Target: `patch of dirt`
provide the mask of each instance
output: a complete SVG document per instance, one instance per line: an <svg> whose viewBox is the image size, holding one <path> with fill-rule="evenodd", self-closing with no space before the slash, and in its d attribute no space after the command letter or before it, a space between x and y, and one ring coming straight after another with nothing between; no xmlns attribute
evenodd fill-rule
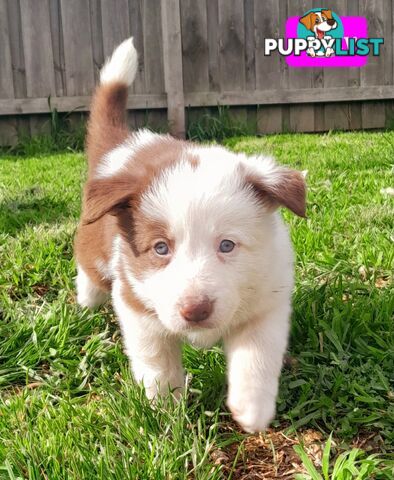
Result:
<svg viewBox="0 0 394 480"><path fill-rule="evenodd" d="M355 437L349 445L353 448L358 448L363 450L369 454L374 453L380 453L385 450L384 441L382 437L379 432L375 431L360 431L356 438Z"/></svg>
<svg viewBox="0 0 394 480"><path fill-rule="evenodd" d="M49 290L50 289L48 285L42 284L36 284L32 286L34 293L40 297L44 296Z"/></svg>
<svg viewBox="0 0 394 480"><path fill-rule="evenodd" d="M280 429L268 429L264 434L246 436L241 444L235 443L224 449L217 449L211 452L211 459L215 465L223 465L223 473L230 475L233 468L232 479L237 480L262 479L266 480L277 479L293 479L296 473L305 473L302 463L295 452L292 446L302 443L308 454L316 465L320 465L321 461L323 440L321 433L310 429L298 434L298 439L295 434L288 436Z"/></svg>
<svg viewBox="0 0 394 480"><path fill-rule="evenodd" d="M255 480L259 479L270 480L278 479L289 480L294 478L296 473L307 473L293 447L301 444L311 460L318 470L321 468L323 451L327 439L320 431L309 429L286 435L286 425L276 429L271 428L264 433L247 436L241 443L237 442L224 449L216 449L211 452L211 461L216 465L222 465L223 473L228 475L232 472L231 480ZM360 434L350 443L351 447L363 449L369 453L382 451L383 441L378 432L365 432ZM333 438L332 448L336 448L337 444ZM234 425L229 428L238 429Z"/></svg>

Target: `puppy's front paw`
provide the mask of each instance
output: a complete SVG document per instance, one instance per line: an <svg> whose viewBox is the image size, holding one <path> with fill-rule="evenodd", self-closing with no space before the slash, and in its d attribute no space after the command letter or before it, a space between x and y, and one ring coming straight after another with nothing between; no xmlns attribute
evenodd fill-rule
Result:
<svg viewBox="0 0 394 480"><path fill-rule="evenodd" d="M251 433L258 432L265 430L275 415L276 405L276 397L266 392L265 392L258 396L249 397L246 395L229 396L227 404L235 421L246 431Z"/></svg>
<svg viewBox="0 0 394 480"><path fill-rule="evenodd" d="M136 380L144 385L147 398L154 401L159 396L163 397L167 396L171 393L174 398L177 399L181 397L183 392L185 380L182 370L174 371L172 376L171 376L147 369L137 371L134 367L134 376Z"/></svg>
<svg viewBox="0 0 394 480"><path fill-rule="evenodd" d="M333 49L329 47L328 47L325 54L327 56L325 57L330 57L334 56L334 52L335 53Z"/></svg>
<svg viewBox="0 0 394 480"><path fill-rule="evenodd" d="M172 381L165 380L152 382L148 383L144 380L145 391L148 399L155 401L159 395L161 397L166 397L171 394L174 399L179 400L182 396L184 388L184 381L183 376L176 381Z"/></svg>
<svg viewBox="0 0 394 480"><path fill-rule="evenodd" d="M309 48L307 51L307 54L312 57L315 57L316 55L315 50L313 48Z"/></svg>

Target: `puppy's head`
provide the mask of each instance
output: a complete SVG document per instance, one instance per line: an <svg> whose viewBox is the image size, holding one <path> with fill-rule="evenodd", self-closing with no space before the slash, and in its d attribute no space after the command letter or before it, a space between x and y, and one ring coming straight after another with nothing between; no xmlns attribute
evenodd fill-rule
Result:
<svg viewBox="0 0 394 480"><path fill-rule="evenodd" d="M306 15L299 20L306 28L314 33L316 37L320 39L324 38L325 34L329 31L337 27L337 22L333 18L331 10L323 10L320 12L311 12Z"/></svg>
<svg viewBox="0 0 394 480"><path fill-rule="evenodd" d="M122 240L121 262L128 286L146 307L157 314L158 320L170 331L178 334L210 327L224 331L236 315L249 309L261 281L262 275L269 278L268 266L271 261L277 218L274 212L278 206L285 206L301 217L305 215L305 189L303 177L300 173L277 166L271 159L234 154L220 147L202 147L173 140L158 140L134 158L126 168L106 178L97 178L88 183L85 198L85 221L94 221L108 213L116 215Z"/></svg>

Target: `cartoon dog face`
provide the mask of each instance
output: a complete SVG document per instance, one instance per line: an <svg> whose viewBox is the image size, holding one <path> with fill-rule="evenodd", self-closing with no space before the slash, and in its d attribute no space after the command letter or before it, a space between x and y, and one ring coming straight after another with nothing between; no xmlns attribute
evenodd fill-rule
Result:
<svg viewBox="0 0 394 480"><path fill-rule="evenodd" d="M311 12L306 15L299 20L306 28L314 33L316 37L321 40L325 37L326 33L333 29L337 28L337 22L333 18L331 10L322 10L319 12Z"/></svg>

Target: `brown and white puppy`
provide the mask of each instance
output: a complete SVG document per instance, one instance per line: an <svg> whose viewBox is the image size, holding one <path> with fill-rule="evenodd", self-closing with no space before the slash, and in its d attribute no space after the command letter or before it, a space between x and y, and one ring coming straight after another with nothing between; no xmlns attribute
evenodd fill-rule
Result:
<svg viewBox="0 0 394 480"><path fill-rule="evenodd" d="M263 430L274 416L279 377L288 336L293 280L293 256L288 232L276 208L283 205L302 217L305 213L305 186L301 173L276 165L271 158L232 153L221 147L195 144L145 130L129 132L126 126L126 106L128 87L135 78L137 56L131 38L119 46L101 71L101 82L94 95L87 135L88 179L85 187L82 214L75 244L78 301L82 306L95 307L110 296L122 329L124 343L136 380L144 383L148 397L184 387L180 345L186 341L202 346L210 346L222 338L227 358L229 383L228 405L236 419L246 431Z"/></svg>
<svg viewBox="0 0 394 480"><path fill-rule="evenodd" d="M337 23L332 15L332 11L323 9L319 12L311 12L306 15L300 19L300 22L309 30L314 34L315 38L321 40L325 38L332 38L327 36L328 32L336 28L337 28ZM334 50L330 47L325 51L324 56L329 57L334 54ZM309 48L307 53L311 56L316 56L316 52L313 48Z"/></svg>

